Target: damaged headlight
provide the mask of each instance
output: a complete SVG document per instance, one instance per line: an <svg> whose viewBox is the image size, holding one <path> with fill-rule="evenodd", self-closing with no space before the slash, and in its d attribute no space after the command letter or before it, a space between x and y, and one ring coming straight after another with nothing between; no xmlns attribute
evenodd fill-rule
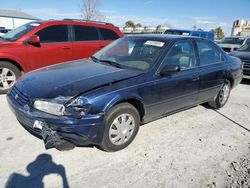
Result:
<svg viewBox="0 0 250 188"><path fill-rule="evenodd" d="M35 101L34 102L33 107L38 110L51 114L55 115L60 116L64 115L65 111L65 106L63 104L59 104L54 102L43 101L41 100L37 100Z"/></svg>
<svg viewBox="0 0 250 188"><path fill-rule="evenodd" d="M35 100L33 104L33 107L38 110L51 114L59 116L64 116L62 115L69 116L79 118L85 115L88 111L90 107L90 105L89 101L85 98L81 96L70 100L69 99L68 97L64 98L65 97L59 97L50 101L40 100Z"/></svg>
<svg viewBox="0 0 250 188"><path fill-rule="evenodd" d="M90 108L90 104L89 100L84 97L80 96L81 97L78 97L70 101L66 104L65 105L66 109L65 114L66 115L77 117L78 117L78 118L83 116L88 113L88 112Z"/></svg>

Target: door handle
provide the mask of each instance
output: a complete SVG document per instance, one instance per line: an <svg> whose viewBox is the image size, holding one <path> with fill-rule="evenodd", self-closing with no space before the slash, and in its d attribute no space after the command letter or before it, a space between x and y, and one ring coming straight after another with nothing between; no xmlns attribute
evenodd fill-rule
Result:
<svg viewBox="0 0 250 188"><path fill-rule="evenodd" d="M201 78L199 77L196 77L192 78L192 81L197 81Z"/></svg>
<svg viewBox="0 0 250 188"><path fill-rule="evenodd" d="M70 49L72 48L69 46L64 46L61 48L67 50Z"/></svg>

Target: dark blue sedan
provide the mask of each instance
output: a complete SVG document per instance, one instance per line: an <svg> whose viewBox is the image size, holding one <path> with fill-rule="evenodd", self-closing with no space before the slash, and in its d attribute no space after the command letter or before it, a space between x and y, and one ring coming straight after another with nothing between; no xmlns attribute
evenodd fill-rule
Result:
<svg viewBox="0 0 250 188"><path fill-rule="evenodd" d="M209 40L205 39L179 36L157 35L135 35L122 38L105 47L90 58L52 66L32 72L22 77L8 93L7 98L11 108L22 126L34 135L44 140L46 149L53 148L64 150L71 149L75 146L96 145L107 151L116 151L124 148L132 142L138 132L140 125L173 113L199 104L208 102L211 107L216 108L223 107L226 103L233 87L240 83L242 76L242 68L241 61L237 58L229 56L215 44Z"/></svg>

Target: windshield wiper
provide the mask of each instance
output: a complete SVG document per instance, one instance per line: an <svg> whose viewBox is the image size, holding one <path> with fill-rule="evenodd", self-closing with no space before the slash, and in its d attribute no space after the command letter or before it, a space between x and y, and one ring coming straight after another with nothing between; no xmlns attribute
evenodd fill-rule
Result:
<svg viewBox="0 0 250 188"><path fill-rule="evenodd" d="M99 59L94 56L89 57L96 63L100 62L99 61Z"/></svg>
<svg viewBox="0 0 250 188"><path fill-rule="evenodd" d="M91 59L96 63L104 63L118 68L122 68L122 66L118 63L110 60L100 59L96 58L95 56L91 56Z"/></svg>
<svg viewBox="0 0 250 188"><path fill-rule="evenodd" d="M108 60L102 59L104 60L100 59L99 62L106 63L113 66L118 68L122 68L121 64L118 63L114 61Z"/></svg>

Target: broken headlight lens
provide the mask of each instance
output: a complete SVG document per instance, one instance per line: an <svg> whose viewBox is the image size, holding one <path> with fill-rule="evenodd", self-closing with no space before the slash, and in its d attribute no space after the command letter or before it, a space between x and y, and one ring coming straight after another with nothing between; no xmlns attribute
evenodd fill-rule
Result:
<svg viewBox="0 0 250 188"><path fill-rule="evenodd" d="M90 104L89 100L84 97L80 96L81 97L78 97L69 102L65 105L66 107L65 115L73 116L79 118L83 116L88 113L88 112L90 108Z"/></svg>
<svg viewBox="0 0 250 188"><path fill-rule="evenodd" d="M53 102L38 100L36 100L33 105L34 108L41 111L54 115L60 116L64 115L65 110L65 106L62 104L60 104Z"/></svg>

